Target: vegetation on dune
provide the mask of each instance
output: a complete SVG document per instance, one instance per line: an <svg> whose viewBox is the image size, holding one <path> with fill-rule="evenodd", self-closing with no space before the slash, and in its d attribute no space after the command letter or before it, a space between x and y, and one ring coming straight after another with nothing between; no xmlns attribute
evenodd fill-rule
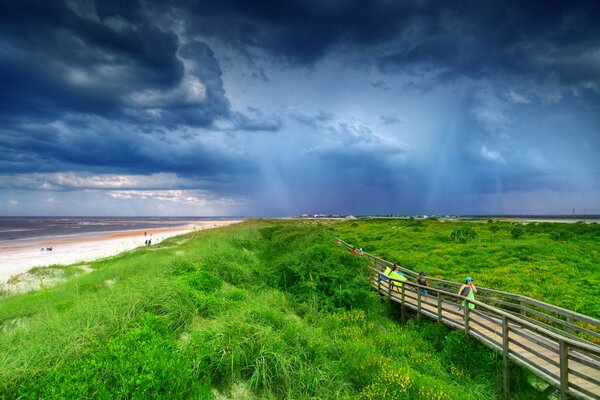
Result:
<svg viewBox="0 0 600 400"><path fill-rule="evenodd" d="M467 276L473 276L478 286L513 292L535 298L595 317L600 319L600 224L531 223L526 225L514 222L476 220L456 222L445 222L433 220L372 219L334 224L335 235L354 245L360 246L366 251L402 265L415 271L426 271L429 276L460 282Z"/></svg>
<svg viewBox="0 0 600 400"><path fill-rule="evenodd" d="M359 222L358 227L294 221L250 221L239 225L187 235L91 264L92 271L86 274L73 273L64 283L25 294L3 297L0 302L0 398L183 398L206 399L220 398L325 399L487 399L499 397L499 356L457 332L431 322L412 321L402 326L395 320L392 306L370 290L364 257L353 256L335 244L334 235L352 231L354 242L373 243L360 235L381 235L379 242L396 223L374 230L372 223ZM519 398L534 398L536 392L526 383L520 370L513 371ZM431 221L407 229L421 235L431 229Z"/></svg>

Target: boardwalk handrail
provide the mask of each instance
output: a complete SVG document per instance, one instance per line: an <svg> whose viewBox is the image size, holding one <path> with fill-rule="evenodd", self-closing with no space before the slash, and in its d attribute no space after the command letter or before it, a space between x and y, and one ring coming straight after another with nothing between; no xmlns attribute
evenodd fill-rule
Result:
<svg viewBox="0 0 600 400"><path fill-rule="evenodd" d="M485 303L434 287L427 287L408 281L401 281L387 276L387 290L382 291L392 300L412 307L419 313L428 313L423 307L422 294L419 289L426 289L437 296L437 316L428 315L454 328L462 329L492 349L502 352L505 357L528 369L561 391L561 398L566 398L566 394L584 398L600 399L600 347L567 337L548 330L543 327ZM549 348L554 342L557 361L539 352L534 347L510 338L510 333L522 333L532 331L545 339L549 339L545 345L539 343L542 347ZM473 313L486 319L490 317L499 319L498 327L502 330L502 345L499 341L493 342L489 336L475 328L473 324L482 325L471 317ZM463 320L465 326L457 326L456 321L439 319L443 312L451 311L441 305L444 297L465 302ZM525 353L546 360L557 368L557 373L532 361L516 350L515 346L523 349ZM589 375L577 370L583 368L593 368L594 376ZM381 271L375 268L371 268L377 275L378 285L381 286ZM485 311L487 315L469 308L470 303ZM416 293L409 296L406 292L405 287L412 287ZM417 296L416 306L406 298ZM402 285L396 294L394 287L395 283ZM585 387L582 382L595 388L591 390ZM577 363L581 367L577 369L570 366ZM516 345L509 347L510 341ZM575 379L579 379L577 383L571 382ZM529 339L537 344L535 339ZM397 297L401 292L401 298Z"/></svg>
<svg viewBox="0 0 600 400"><path fill-rule="evenodd" d="M418 319L422 314L457 329L461 329L487 346L502 353L504 364L504 394L508 399L508 360L512 361L531 371L560 390L560 398L565 400L568 394L587 399L600 399L600 346L525 315L460 295L453 289L461 284L442 280L427 278L437 284L425 287L410 281L401 281L382 274L383 267L394 264L370 254L364 253L370 260L373 273L373 285L379 293L402 305L403 316L406 307L416 310ZM479 287L477 297L494 302L499 301L506 307L512 307L516 304L506 301L507 296L500 300L479 295L483 292L491 296L509 295L513 298L526 297ZM600 322L590 317L574 319L580 314L536 300L540 307L562 315L554 310L559 310L577 321L591 320L595 322ZM401 270L409 275L418 276L415 272L399 266ZM456 312L457 302L464 302L460 312ZM338 239L338 243L353 248L350 244ZM557 318L535 311L543 317ZM430 294L423 294L421 289L427 289ZM471 304L477 308L471 310Z"/></svg>
<svg viewBox="0 0 600 400"><path fill-rule="evenodd" d="M564 335L593 343L592 339L600 343L600 320L577 312L522 295L478 286L478 295L490 303L494 303L507 311L520 314L525 317L530 314L548 329L558 329L549 322L559 326ZM446 288L451 287L457 290L463 284L436 278L428 277L428 282L433 283ZM364 255L370 258L372 263L392 267L393 263L371 254L365 252ZM399 268L410 276L417 277L418 273L400 265ZM352 245L338 238L338 242L349 248L353 248ZM546 322L539 320L543 318Z"/></svg>

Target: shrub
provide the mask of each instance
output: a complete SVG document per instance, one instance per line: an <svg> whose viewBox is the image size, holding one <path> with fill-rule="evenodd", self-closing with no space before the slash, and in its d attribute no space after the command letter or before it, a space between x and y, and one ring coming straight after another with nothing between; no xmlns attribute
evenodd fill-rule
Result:
<svg viewBox="0 0 600 400"><path fill-rule="evenodd" d="M568 231L558 230L560 231L552 231L549 236L552 240L557 241L569 241L574 235L572 232Z"/></svg>
<svg viewBox="0 0 600 400"><path fill-rule="evenodd" d="M492 224L489 229L490 229L491 232L495 233L501 230L500 226L496 224Z"/></svg>
<svg viewBox="0 0 600 400"><path fill-rule="evenodd" d="M347 308L357 307L361 308L368 307L375 297L368 284L368 276L366 272L366 259L348 253L338 248L333 248L329 245L316 244L303 250L301 256L283 257L273 270L273 278L279 287L292 293L296 302L316 301L319 307L324 309Z"/></svg>
<svg viewBox="0 0 600 400"><path fill-rule="evenodd" d="M410 222L406 225L408 226L417 227L421 227L425 225L423 221L421 220L415 220L414 218L410 220Z"/></svg>
<svg viewBox="0 0 600 400"><path fill-rule="evenodd" d="M468 227L463 227L457 228L452 231L450 235L450 239L457 242L464 243L469 241L473 241L478 240L478 235L476 231L472 228L467 226Z"/></svg>
<svg viewBox="0 0 600 400"><path fill-rule="evenodd" d="M521 226L518 225L518 226L513 227L511 230L511 235L513 239L517 239L524 235L525 233L525 229Z"/></svg>

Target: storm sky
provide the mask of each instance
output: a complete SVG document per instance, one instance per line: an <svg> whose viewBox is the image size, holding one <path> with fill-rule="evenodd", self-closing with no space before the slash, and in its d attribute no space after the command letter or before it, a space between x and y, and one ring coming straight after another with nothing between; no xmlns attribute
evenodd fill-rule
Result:
<svg viewBox="0 0 600 400"><path fill-rule="evenodd" d="M237 215L280 216L310 213L377 214L572 214L600 214L600 3L596 1L321 1L210 1L21 0L0 2L0 215Z"/></svg>

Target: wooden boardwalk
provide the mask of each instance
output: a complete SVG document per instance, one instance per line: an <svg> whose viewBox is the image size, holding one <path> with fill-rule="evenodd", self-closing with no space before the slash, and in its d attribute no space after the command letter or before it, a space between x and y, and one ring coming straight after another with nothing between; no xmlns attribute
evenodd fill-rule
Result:
<svg viewBox="0 0 600 400"><path fill-rule="evenodd" d="M559 390L561 400L571 396L587 399L600 399L600 347L593 342L599 342L600 321L590 317L522 296L478 287L477 300L470 300L457 294L460 284L447 281L429 278L428 296L421 293L423 287L411 281L404 282L396 281L382 274L383 270L392 263L366 253L373 270L373 287L382 295L401 305L403 316L407 308L416 312L417 318L428 317L455 329L460 329L492 349L502 353L504 361L504 396L509 398L509 360L531 371ZM416 281L416 272L400 267L407 277ZM462 300L475 305L475 309L459 308ZM347 243L338 241L349 248Z"/></svg>

